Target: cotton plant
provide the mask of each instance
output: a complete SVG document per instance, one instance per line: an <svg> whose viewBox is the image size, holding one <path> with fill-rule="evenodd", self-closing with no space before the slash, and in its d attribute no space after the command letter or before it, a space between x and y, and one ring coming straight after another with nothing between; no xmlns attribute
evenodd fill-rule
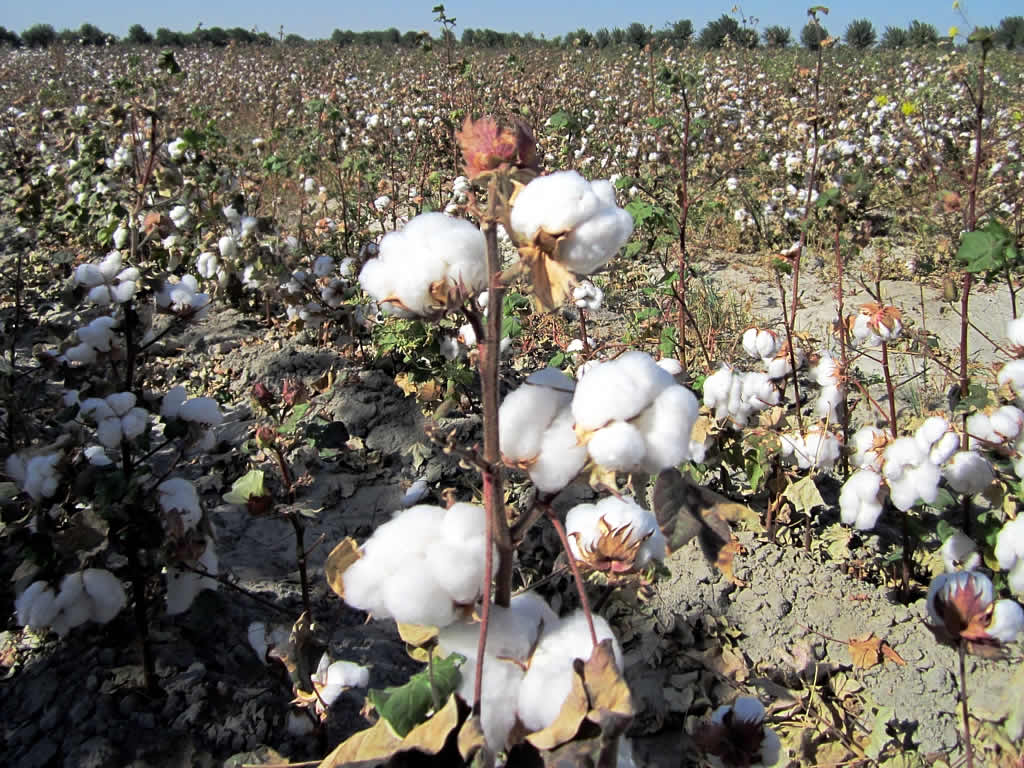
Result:
<svg viewBox="0 0 1024 768"><path fill-rule="evenodd" d="M765 724L766 714L765 708L757 698L739 695L732 703L719 706L712 712L709 722L697 734L697 743L712 767L725 768L733 766L745 766L749 768L771 768L785 763L785 754L779 736Z"/></svg>
<svg viewBox="0 0 1024 768"><path fill-rule="evenodd" d="M104 398L89 398L80 402L80 414L95 423L97 438L105 448L116 448L125 440L130 441L141 435L147 427L149 415L145 409L136 405L136 395L130 392L122 392L109 395Z"/></svg>
<svg viewBox="0 0 1024 768"><path fill-rule="evenodd" d="M703 390L703 403L713 414L715 419L737 429L742 429L754 415L780 403L781 397L780 392L766 373L753 371L744 373L737 371L727 364L722 364L717 371L705 379Z"/></svg>
<svg viewBox="0 0 1024 768"><path fill-rule="evenodd" d="M172 564L165 567L166 611L167 615L178 615L188 610L198 595L204 590L216 590L219 586L218 578L219 559L216 550L216 543L212 535L208 534L199 541L200 548L198 556L185 561L178 565Z"/></svg>
<svg viewBox="0 0 1024 768"><path fill-rule="evenodd" d="M172 314L180 318L194 320L202 319L208 313L211 303L211 297L207 294L200 291L198 281L194 276L186 274L178 278L170 278L163 283L160 289L156 294L155 299L158 310Z"/></svg>
<svg viewBox="0 0 1024 768"><path fill-rule="evenodd" d="M88 568L68 574L61 581L60 589L55 591L46 581L35 581L18 596L15 605L18 623L39 630L50 629L64 637L70 630L90 621L100 624L110 623L127 604L126 595L119 579L107 569Z"/></svg>
<svg viewBox="0 0 1024 768"><path fill-rule="evenodd" d="M5 461L5 471L25 493L37 503L54 496L59 486L61 477L58 467L61 460L61 453L49 453L28 457L13 452Z"/></svg>
<svg viewBox="0 0 1024 768"><path fill-rule="evenodd" d="M309 692L301 691L294 702L299 706L307 708L318 722L326 721L329 708L337 701L345 690L352 688L366 688L369 683L369 669L353 662L344 660L331 661L329 654L323 653L319 661L316 669L310 677L313 691Z"/></svg>
<svg viewBox="0 0 1024 768"><path fill-rule="evenodd" d="M798 430L780 435L781 455L795 464L802 470L832 468L838 460L841 452L841 440L822 424L815 424L802 431Z"/></svg>
<svg viewBox="0 0 1024 768"><path fill-rule="evenodd" d="M116 330L118 322L113 316L105 315L94 319L75 331L79 343L69 347L63 352L63 358L70 362L85 365L95 364L102 357L115 356L121 353L120 339Z"/></svg>
<svg viewBox="0 0 1024 768"><path fill-rule="evenodd" d="M848 319L848 326L851 338L855 343L867 346L878 346L896 341L901 335L903 327L902 320L902 315L899 309L893 306L876 303L866 303L859 308L859 312Z"/></svg>

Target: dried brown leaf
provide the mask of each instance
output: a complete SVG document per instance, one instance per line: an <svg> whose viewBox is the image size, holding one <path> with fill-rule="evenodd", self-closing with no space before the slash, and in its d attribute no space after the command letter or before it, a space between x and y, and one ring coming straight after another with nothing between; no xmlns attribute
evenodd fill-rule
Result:
<svg viewBox="0 0 1024 768"><path fill-rule="evenodd" d="M360 549L352 537L347 537L336 545L327 558L324 567L326 580L333 591L340 597L344 598L343 574L349 567L361 557Z"/></svg>

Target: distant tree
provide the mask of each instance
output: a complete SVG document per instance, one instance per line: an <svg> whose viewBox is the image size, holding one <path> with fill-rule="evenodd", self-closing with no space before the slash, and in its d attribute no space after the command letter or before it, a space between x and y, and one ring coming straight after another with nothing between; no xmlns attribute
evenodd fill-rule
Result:
<svg viewBox="0 0 1024 768"><path fill-rule="evenodd" d="M908 46L908 33L906 29L899 27L891 26L887 26L884 31L880 43L880 47L886 49L899 49Z"/></svg>
<svg viewBox="0 0 1024 768"><path fill-rule="evenodd" d="M153 42L153 36L140 24L133 24L129 29L125 41L131 43L139 45L146 45Z"/></svg>
<svg viewBox="0 0 1024 768"><path fill-rule="evenodd" d="M626 39L629 44L642 48L650 42L651 38L651 33L647 26L639 22L633 22L626 28Z"/></svg>
<svg viewBox="0 0 1024 768"><path fill-rule="evenodd" d="M0 26L0 45L9 45L15 48L22 46L22 39L13 31L8 30L4 27Z"/></svg>
<svg viewBox="0 0 1024 768"><path fill-rule="evenodd" d="M581 47L592 47L594 44L594 37L589 31L582 27L569 35L569 38L577 45Z"/></svg>
<svg viewBox="0 0 1024 768"><path fill-rule="evenodd" d="M250 44L254 42L255 36L251 31L240 27L233 27L226 31L229 40L238 44Z"/></svg>
<svg viewBox="0 0 1024 768"><path fill-rule="evenodd" d="M915 20L910 23L907 30L908 44L913 47L924 47L937 45L939 38L936 28L931 24Z"/></svg>
<svg viewBox="0 0 1024 768"><path fill-rule="evenodd" d="M465 46L474 46L476 43L476 31L471 28L465 28L461 36L461 44Z"/></svg>
<svg viewBox="0 0 1024 768"><path fill-rule="evenodd" d="M616 27L611 30L611 38L614 45L623 45L626 41L626 32L622 28Z"/></svg>
<svg viewBox="0 0 1024 768"><path fill-rule="evenodd" d="M171 46L182 47L186 44L186 37L180 32L171 30L165 27L161 27L156 30L155 36L155 40L158 45L165 47Z"/></svg>
<svg viewBox="0 0 1024 768"><path fill-rule="evenodd" d="M701 47L710 49L723 47L727 40L741 47L752 48L757 47L758 37L756 31L749 28L742 27L735 18L727 14L723 14L719 18L708 23L703 29L698 39L698 43Z"/></svg>
<svg viewBox="0 0 1024 768"><path fill-rule="evenodd" d="M350 30L345 30L335 29L331 36L331 41L338 46L346 46L351 45L355 42L356 34Z"/></svg>
<svg viewBox="0 0 1024 768"><path fill-rule="evenodd" d="M77 44L79 40L78 29L64 28L57 33L57 38L56 42L68 46Z"/></svg>
<svg viewBox="0 0 1024 768"><path fill-rule="evenodd" d="M765 28L762 33L762 38L766 47L776 49L780 49L788 47L791 43L791 32L789 28L776 25L772 25Z"/></svg>
<svg viewBox="0 0 1024 768"><path fill-rule="evenodd" d="M23 43L31 48L42 47L47 47L57 41L57 34L51 24L37 24L30 27L23 32L21 36Z"/></svg>
<svg viewBox="0 0 1024 768"><path fill-rule="evenodd" d="M308 41L303 37L296 33L289 33L284 38L283 43L290 47L300 47L305 45Z"/></svg>
<svg viewBox="0 0 1024 768"><path fill-rule="evenodd" d="M394 27L391 27L385 30L384 39L385 42L392 45L398 45L401 40L401 35L398 29Z"/></svg>
<svg viewBox="0 0 1024 768"><path fill-rule="evenodd" d="M594 41L597 48L602 49L608 47L611 43L611 35L608 29L604 27L597 29L594 35Z"/></svg>
<svg viewBox="0 0 1024 768"><path fill-rule="evenodd" d="M83 23L79 29L77 35L81 45L101 46L106 44L108 37L105 33L96 26L89 23Z"/></svg>
<svg viewBox="0 0 1024 768"><path fill-rule="evenodd" d="M694 34L694 29L692 21L688 19L683 19L675 21L666 31L665 39L668 44L675 48L680 49L687 47L692 41Z"/></svg>
<svg viewBox="0 0 1024 768"><path fill-rule="evenodd" d="M1008 50L1012 50L1016 48L1024 48L1024 16L1012 16L1003 18L1000 22L995 34L995 40L997 44L1004 45Z"/></svg>
<svg viewBox="0 0 1024 768"><path fill-rule="evenodd" d="M876 31L871 21L865 18L861 18L850 22L845 31L844 38L846 43L852 47L859 50L864 50L874 45L877 39Z"/></svg>
<svg viewBox="0 0 1024 768"><path fill-rule="evenodd" d="M822 41L828 38L828 33L826 28L818 23L810 20L803 28L801 32L801 42L803 46L812 51L817 51L821 46Z"/></svg>

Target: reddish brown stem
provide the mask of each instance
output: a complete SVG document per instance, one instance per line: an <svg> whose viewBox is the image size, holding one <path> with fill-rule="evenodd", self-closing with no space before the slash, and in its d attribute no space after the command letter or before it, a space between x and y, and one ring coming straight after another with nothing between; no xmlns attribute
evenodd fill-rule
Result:
<svg viewBox="0 0 1024 768"><path fill-rule="evenodd" d="M849 444L849 412L846 401L846 379L849 368L847 337L848 330L845 322L844 311L844 261L841 248L840 235L840 224L837 220L834 236L834 247L837 276L836 281L837 323L840 346L840 380L843 394L842 411L840 415L844 446ZM842 455L842 471L845 478L849 476L849 455L844 451Z"/></svg>
<svg viewBox="0 0 1024 768"><path fill-rule="evenodd" d="M883 341L881 346L882 354L882 365L888 400L890 429L895 439L897 436L897 415L895 399L895 391L892 380L889 362L888 351L888 344Z"/></svg>
<svg viewBox="0 0 1024 768"><path fill-rule="evenodd" d="M969 720L968 695L965 656L965 641L961 639L958 644L961 702L964 725L965 747L967 768L973 768L974 764L974 759Z"/></svg>
<svg viewBox="0 0 1024 768"><path fill-rule="evenodd" d="M578 564L571 550L565 529L554 510L550 510L548 515L558 535L565 553L574 578L593 643L595 647L598 643L591 610Z"/></svg>

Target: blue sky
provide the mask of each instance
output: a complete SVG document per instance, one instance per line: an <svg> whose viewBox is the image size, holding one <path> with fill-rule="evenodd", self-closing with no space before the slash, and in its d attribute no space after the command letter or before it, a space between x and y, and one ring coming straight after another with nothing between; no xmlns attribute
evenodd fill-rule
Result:
<svg viewBox="0 0 1024 768"><path fill-rule="evenodd" d="M10 1L0 13L0 24L19 33L36 22L49 23L59 30L89 22L122 37L132 23L140 23L152 32L159 26L188 32L200 22L205 26L258 28L276 36L282 24L286 33L296 33L306 37L328 37L334 28L360 30L389 28L438 31L430 12L436 0L332 0L160 0L143 4L121 0L98 0L88 3L72 0L49 0L38 4ZM591 0L585 3L554 3L549 0L515 0L500 3L477 0L451 0L445 4L448 15L457 17L457 33L468 27L525 32L552 37L580 28L625 27L635 21L657 28L680 18L690 18L698 31L708 21L732 10L732 4L697 3L693 4L655 0L629 4L620 0ZM833 4L823 23L832 34L841 34L852 18L869 17L879 32L887 25L904 26L915 18L934 24L942 35L953 25L968 28L960 14L952 9L952 0L863 0ZM791 28L795 39L806 20L806 8L822 0L751 0L736 7L748 17L758 18L760 28L777 23ZM1003 0L964 0L962 6L971 25L996 24L1001 17L1024 12L1024 8Z"/></svg>

